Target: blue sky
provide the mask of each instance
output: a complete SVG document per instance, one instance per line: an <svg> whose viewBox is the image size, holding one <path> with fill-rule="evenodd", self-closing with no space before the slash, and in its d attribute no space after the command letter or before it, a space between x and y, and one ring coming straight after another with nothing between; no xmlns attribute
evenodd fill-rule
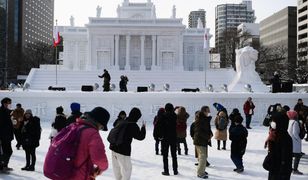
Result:
<svg viewBox="0 0 308 180"><path fill-rule="evenodd" d="M84 26L88 21L88 17L92 17L96 15L96 9L97 5L102 6L102 17L116 17L116 10L117 6L123 2L123 0L89 0L85 1L81 0L55 0L55 17L58 21L58 25L69 25L69 19L72 14L75 18L75 26ZM215 35L214 34L215 28L215 8L218 4L231 3L239 3L243 0L151 0L156 6L156 11L157 17L162 18L169 18L172 13L172 6L176 4L177 12L177 18L183 18L183 24L187 25L188 18L189 12L193 10L204 9L207 13L207 26L211 28L211 34ZM257 23L267 17L284 8L288 6L296 6L298 0L252 0L253 8L255 11L257 19L256 21ZM130 2L145 2L148 0L130 0Z"/></svg>

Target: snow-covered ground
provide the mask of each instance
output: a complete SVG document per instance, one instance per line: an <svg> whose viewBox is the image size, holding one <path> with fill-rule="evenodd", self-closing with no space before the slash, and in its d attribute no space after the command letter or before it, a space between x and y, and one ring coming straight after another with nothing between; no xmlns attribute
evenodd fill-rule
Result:
<svg viewBox="0 0 308 180"><path fill-rule="evenodd" d="M244 161L245 171L241 174L233 172L234 166L230 158L230 141L227 141L227 150L223 151L217 151L216 141L212 140L213 147L209 148L209 157L208 159L211 164L211 166L205 170L209 173L209 178L218 180L227 179L246 179L244 180L258 179L262 180L267 179L267 172L262 167L262 162L267 151L263 148L265 139L267 135L267 128L259 126L249 130L248 144L246 153L244 156ZM133 140L132 157L133 170L131 179L134 180L180 179L200 179L196 177L196 166L193 164L197 161L194 156L194 147L191 138L187 136L189 151L189 155L182 155L178 156L179 171L179 175L176 176L172 175L171 158L169 158L169 164L171 171L171 176L162 176L161 174L163 167L162 156L158 155L155 155L154 146L154 140L152 136L152 127L148 122L147 129L147 135L144 141ZM12 149L14 150L9 166L15 169L8 175L0 174L0 179L11 180L20 180L24 179L31 180L37 180L46 179L43 174L43 163L45 155L49 145L49 141L48 137L50 132L49 124L45 123L43 126L42 138L40 142L40 146L37 150L37 157L36 172L30 172L23 171L19 170L25 165L25 154L23 150ZM110 180L114 179L111 161L111 153L108 148L109 144L106 138L109 132L102 132L101 135L106 147L106 151L110 164L109 169L96 179ZM291 179L294 180L296 179L301 180L308 179L308 158L307 155L301 161L299 167L300 171L304 172L303 176L292 175ZM303 149L302 151L308 154L308 142L303 141ZM12 146L15 146L16 142L14 140Z"/></svg>

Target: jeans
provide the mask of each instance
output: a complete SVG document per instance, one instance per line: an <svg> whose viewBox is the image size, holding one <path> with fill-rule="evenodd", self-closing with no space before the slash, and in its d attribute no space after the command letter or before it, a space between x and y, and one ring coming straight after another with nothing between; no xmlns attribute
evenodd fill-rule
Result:
<svg viewBox="0 0 308 180"><path fill-rule="evenodd" d="M252 115L246 115L246 127L250 127L251 119L252 119Z"/></svg>

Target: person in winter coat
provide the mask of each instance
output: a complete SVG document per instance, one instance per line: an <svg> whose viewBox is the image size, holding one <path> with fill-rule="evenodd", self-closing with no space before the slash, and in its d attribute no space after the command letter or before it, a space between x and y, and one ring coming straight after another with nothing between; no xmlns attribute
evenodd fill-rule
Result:
<svg viewBox="0 0 308 180"><path fill-rule="evenodd" d="M287 112L287 114L289 118L288 132L292 139L293 149L294 164L293 167L293 174L295 174L302 175L303 173L298 170L298 167L300 159L302 155L301 153L302 151L302 144L300 136L299 138L300 130L300 125L298 121L297 120L297 112L292 110L291 110Z"/></svg>
<svg viewBox="0 0 308 180"><path fill-rule="evenodd" d="M103 91L107 92L110 91L110 82L111 78L109 72L105 69L104 68L104 73L100 76L97 77L102 78L103 78Z"/></svg>
<svg viewBox="0 0 308 180"><path fill-rule="evenodd" d="M127 92L127 84L128 80L127 76L121 75L119 84L120 90L120 92Z"/></svg>
<svg viewBox="0 0 308 180"><path fill-rule="evenodd" d="M153 131L153 135L155 142L155 151L157 156L159 153L159 143L161 143L161 127L158 126L161 125L162 118L164 113L165 113L165 109L164 108L160 108L157 113L157 114L154 119L153 124L154 128ZM162 146L160 151L161 153L162 155Z"/></svg>
<svg viewBox="0 0 308 180"><path fill-rule="evenodd" d="M195 131L194 133L195 126L195 122L197 118L197 114L201 111L196 111L195 114L195 119L193 123L191 124L190 129L190 135L192 139L194 139L194 135ZM198 158L198 153L196 149L196 146L195 149L195 158L199 159ZM198 163L195 163L196 166L198 166Z"/></svg>
<svg viewBox="0 0 308 180"><path fill-rule="evenodd" d="M24 118L24 122L23 126L21 130L22 140L22 146L25 152L26 158L26 166L20 169L23 170L29 171L33 171L35 170L36 156L36 149L39 145L39 141L41 136L41 132L40 119L37 117L32 115L32 111L29 109L25 111Z"/></svg>
<svg viewBox="0 0 308 180"><path fill-rule="evenodd" d="M133 139L135 139L140 140L140 141L145 139L146 133L145 123L143 122L141 129L138 127L137 123L139 119L140 119L142 115L140 109L139 109L135 107L130 111L129 115L125 121L128 123L125 129L125 133L124 137L123 144L118 145L114 144L110 144L110 147L109 147L112 152L112 159L113 169L115 177L116 180L129 180L131 176L132 171L131 154L131 144Z"/></svg>
<svg viewBox="0 0 308 180"><path fill-rule="evenodd" d="M246 101L243 106L244 113L246 118L246 127L247 129L251 129L250 125L252 117L253 113L254 115L254 110L255 106L253 102L252 103L252 99L250 96Z"/></svg>
<svg viewBox="0 0 308 180"><path fill-rule="evenodd" d="M12 154L13 153L11 145L11 141L14 139L13 130L13 125L10 117L12 100L10 98L6 97L1 100L0 115L0 138L1 144L2 154L0 158L0 172L6 173L7 172L13 170L12 168L8 167L9 161Z"/></svg>
<svg viewBox="0 0 308 180"><path fill-rule="evenodd" d="M178 154L181 155L181 151L180 144L183 143L184 145L185 155L188 155L188 151L186 139L187 133L186 134L187 126L187 119L189 118L189 114L187 113L185 108L183 107L179 107L177 111L177 123L176 127L177 137L177 146Z"/></svg>
<svg viewBox="0 0 308 180"><path fill-rule="evenodd" d="M211 129L211 122L212 118L209 106L202 106L201 108L201 112L203 112L204 113L206 118L205 119L207 123L207 125L210 129L209 130L211 139L213 136L213 133ZM210 165L209 161L208 163L208 158L206 161L206 166L209 167ZM208 145L208 146L213 147L212 146L211 140L209 140ZM207 148L207 156L208 154L208 147Z"/></svg>
<svg viewBox="0 0 308 180"><path fill-rule="evenodd" d="M231 126L230 124L229 130L234 127L236 126L235 123L235 117L237 116L241 116L240 111L239 113L239 109L235 108L234 108L229 116L230 122L231 120Z"/></svg>
<svg viewBox="0 0 308 180"><path fill-rule="evenodd" d="M287 128L288 130L288 118L286 114L281 112L277 112L272 115L272 121L270 124L271 128L269 136L268 136L266 144L268 144L268 155L270 160L269 163L269 168L270 166L268 177L269 180L289 180L292 170L292 154L293 150L292 139L288 133Z"/></svg>
<svg viewBox="0 0 308 180"><path fill-rule="evenodd" d="M236 169L234 169L235 172L240 173L244 171L243 160L243 155L245 154L247 142L248 132L246 128L242 125L243 119L241 115L237 115L234 117L234 121L235 125L234 126L230 128L229 134L229 138L232 142L231 143L231 159L235 165L236 167Z"/></svg>
<svg viewBox="0 0 308 180"><path fill-rule="evenodd" d="M208 178L208 173L205 171L207 159L207 148L211 139L212 134L211 131L210 124L207 122L210 122L211 117L207 115L208 114L201 111L199 111L196 115L195 123L194 128L194 135L193 142L196 148L198 155L198 161L197 176L204 179Z"/></svg>
<svg viewBox="0 0 308 180"><path fill-rule="evenodd" d="M169 176L168 156L169 148L170 147L172 159L172 163L174 175L177 175L178 173L177 153L176 152L177 139L176 126L176 121L177 117L174 111L174 107L171 103L167 103L165 106L165 111L166 111L163 116L162 125L159 126L162 127L162 144L163 158L164 170L161 175Z"/></svg>
<svg viewBox="0 0 308 180"><path fill-rule="evenodd" d="M217 149L220 150L220 141L223 141L223 145L222 149L225 150L226 150L227 131L227 128L229 121L227 117L227 116L224 111L220 111L218 115L215 119L215 128L216 126L215 138L217 141Z"/></svg>
<svg viewBox="0 0 308 180"><path fill-rule="evenodd" d="M80 136L80 140L74 164L75 164L75 167L78 167L71 179L78 180L93 180L104 171L108 168L108 160L106 155L105 148L103 141L99 133L99 130L107 131L108 129L107 125L109 120L110 116L109 112L105 109L101 107L96 107L89 112L85 112L84 115L77 119L78 125L83 126L85 125L90 127L83 130L82 131Z"/></svg>
<svg viewBox="0 0 308 180"><path fill-rule="evenodd" d="M18 104L20 103L16 104L16 109L12 111L11 116L12 122L13 120L13 125L14 129L13 130L15 137L15 138L17 142L16 147L19 151L21 144L21 127L23 126L23 122L24 110L21 105L22 104Z"/></svg>
<svg viewBox="0 0 308 180"><path fill-rule="evenodd" d="M67 119L67 125L69 125L76 122L77 119L81 117L82 113L80 111L80 104L75 102L73 102L73 104L72 102L70 106L71 110L71 114Z"/></svg>
<svg viewBox="0 0 308 180"><path fill-rule="evenodd" d="M126 118L126 112L124 111L120 111L116 120L114 121L113 126L114 127L119 123L125 120Z"/></svg>
<svg viewBox="0 0 308 180"><path fill-rule="evenodd" d="M62 106L60 106L56 108L56 114L57 112L55 119L54 124L53 122L53 127L58 131L56 132L60 132L63 128L67 126L67 120L65 114L62 112L64 111Z"/></svg>

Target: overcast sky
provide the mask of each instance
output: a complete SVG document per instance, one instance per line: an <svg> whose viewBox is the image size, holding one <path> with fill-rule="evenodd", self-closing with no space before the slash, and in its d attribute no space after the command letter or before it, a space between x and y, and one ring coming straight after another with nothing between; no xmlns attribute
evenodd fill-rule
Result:
<svg viewBox="0 0 308 180"><path fill-rule="evenodd" d="M58 21L58 25L69 25L70 23L69 19L72 14L75 18L75 26L84 26L88 21L88 17L94 17L96 14L96 9L97 5L102 6L102 17L116 17L116 7L124 1L122 0L55 0L55 17ZM207 16L206 15L207 22L207 26L211 28L211 32L214 36L215 28L215 8L218 4L231 3L239 3L243 0L152 0L156 7L156 14L158 18L169 18L172 13L172 6L176 4L177 14L177 18L183 18L183 24L188 25L188 16L190 11L201 9L205 9ZM256 21L257 23L276 12L288 6L296 6L298 0L252 0L253 8L255 12L257 19ZM130 2L147 2L147 0L130 0ZM214 46L213 41L213 37L211 41L211 46Z"/></svg>

